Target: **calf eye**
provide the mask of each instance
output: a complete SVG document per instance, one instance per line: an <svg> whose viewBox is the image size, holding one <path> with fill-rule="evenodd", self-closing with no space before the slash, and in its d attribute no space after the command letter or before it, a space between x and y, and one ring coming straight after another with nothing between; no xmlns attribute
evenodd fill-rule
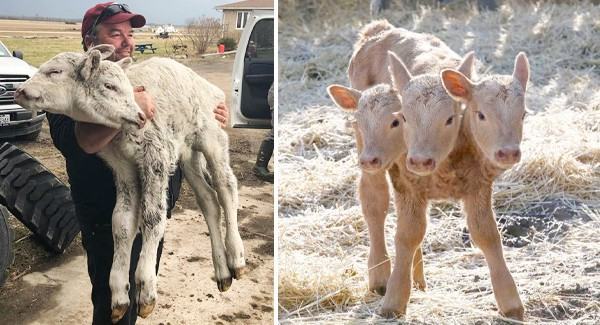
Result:
<svg viewBox="0 0 600 325"><path fill-rule="evenodd" d="M392 123L391 126L393 128L398 127L400 123L396 118Z"/></svg>
<svg viewBox="0 0 600 325"><path fill-rule="evenodd" d="M448 118L445 124L447 126L451 125L453 121L453 118L455 117L452 116Z"/></svg>
<svg viewBox="0 0 600 325"><path fill-rule="evenodd" d="M116 87L114 85L107 83L104 84L105 88L106 88L112 91L115 91L116 89Z"/></svg>
<svg viewBox="0 0 600 325"><path fill-rule="evenodd" d="M485 115L481 112L479 111L477 112L479 120L484 121L485 119Z"/></svg>
<svg viewBox="0 0 600 325"><path fill-rule="evenodd" d="M526 112L524 112L522 118L523 121L526 115Z"/></svg>
<svg viewBox="0 0 600 325"><path fill-rule="evenodd" d="M62 73L62 70L51 70L47 72L47 75L50 76Z"/></svg>

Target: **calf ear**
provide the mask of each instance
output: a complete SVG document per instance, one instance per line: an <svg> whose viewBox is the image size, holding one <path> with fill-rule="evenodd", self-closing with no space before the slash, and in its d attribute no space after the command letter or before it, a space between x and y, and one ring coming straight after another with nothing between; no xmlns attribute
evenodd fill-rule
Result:
<svg viewBox="0 0 600 325"><path fill-rule="evenodd" d="M346 111L354 112L357 108L359 99L361 95L361 92L352 88L345 87L340 85L332 85L327 88L327 91L332 100L336 103L336 105Z"/></svg>
<svg viewBox="0 0 600 325"><path fill-rule="evenodd" d="M101 53L96 50L89 50L85 55L83 60L80 65L79 71L79 75L84 79L82 80L88 80L98 69L100 64L101 58Z"/></svg>
<svg viewBox="0 0 600 325"><path fill-rule="evenodd" d="M452 69L445 69L441 71L441 77L443 85L446 91L450 96L456 100L464 102L468 102L472 97L473 85L469 79L460 72Z"/></svg>
<svg viewBox="0 0 600 325"><path fill-rule="evenodd" d="M459 65L457 69L461 73L468 78L472 78L472 72L474 64L475 58L474 51L470 51L464 56Z"/></svg>
<svg viewBox="0 0 600 325"><path fill-rule="evenodd" d="M96 50L100 52L102 60L106 59L113 55L115 48L113 45L106 44L102 44L93 47L88 50L88 52L91 52L92 50Z"/></svg>
<svg viewBox="0 0 600 325"><path fill-rule="evenodd" d="M526 90L530 72L530 68L528 60L526 54L523 52L521 52L516 56L513 77L514 79L518 80L521 86L524 91Z"/></svg>
<svg viewBox="0 0 600 325"><path fill-rule="evenodd" d="M118 65L124 70L128 69L131 64L133 63L133 59L130 57L126 57L116 62L117 66Z"/></svg>
<svg viewBox="0 0 600 325"><path fill-rule="evenodd" d="M402 61L394 52L388 51L388 68L392 81L394 88L401 92L406 86L412 78L411 74Z"/></svg>

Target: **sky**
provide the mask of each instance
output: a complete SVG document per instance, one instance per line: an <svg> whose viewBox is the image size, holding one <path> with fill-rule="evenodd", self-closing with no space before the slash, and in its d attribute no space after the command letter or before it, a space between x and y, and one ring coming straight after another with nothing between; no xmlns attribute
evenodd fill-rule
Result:
<svg viewBox="0 0 600 325"><path fill-rule="evenodd" d="M220 18L222 13L214 9L215 6L239 1L240 0L167 0L163 1L151 0L124 0L119 2L128 4L133 12L143 14L149 24L165 24L184 25L188 19L199 17L203 15ZM108 1L98 0L11 0L9 1L2 1L0 8L0 15L7 16L47 17L71 19L77 19L81 20L86 10L98 3Z"/></svg>

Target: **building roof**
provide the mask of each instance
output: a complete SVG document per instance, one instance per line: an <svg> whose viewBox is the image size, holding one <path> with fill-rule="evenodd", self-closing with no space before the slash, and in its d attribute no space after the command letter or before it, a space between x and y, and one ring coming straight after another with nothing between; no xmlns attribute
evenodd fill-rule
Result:
<svg viewBox="0 0 600 325"><path fill-rule="evenodd" d="M240 1L232 3L220 5L215 7L218 10L223 10L246 9L274 9L273 0L243 0L245 1Z"/></svg>

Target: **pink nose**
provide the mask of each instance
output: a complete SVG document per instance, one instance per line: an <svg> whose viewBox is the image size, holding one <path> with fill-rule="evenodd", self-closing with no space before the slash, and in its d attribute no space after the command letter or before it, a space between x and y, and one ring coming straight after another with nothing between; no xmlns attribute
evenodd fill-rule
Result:
<svg viewBox="0 0 600 325"><path fill-rule="evenodd" d="M381 166L381 160L377 157L366 157L360 159L360 166L363 168L369 169L373 169L380 168Z"/></svg>
<svg viewBox="0 0 600 325"><path fill-rule="evenodd" d="M435 169L435 165L436 165L435 161L431 158L423 157L409 157L408 160L410 166L414 169L420 171L431 171Z"/></svg>
<svg viewBox="0 0 600 325"><path fill-rule="evenodd" d="M512 164L516 163L520 160L521 154L520 149L499 149L495 154L495 156L496 160L502 163L508 164Z"/></svg>
<svg viewBox="0 0 600 325"><path fill-rule="evenodd" d="M33 94L26 92L24 88L17 88L14 94L14 99L16 100L24 98L30 100L35 100L39 98L38 96L34 96Z"/></svg>

